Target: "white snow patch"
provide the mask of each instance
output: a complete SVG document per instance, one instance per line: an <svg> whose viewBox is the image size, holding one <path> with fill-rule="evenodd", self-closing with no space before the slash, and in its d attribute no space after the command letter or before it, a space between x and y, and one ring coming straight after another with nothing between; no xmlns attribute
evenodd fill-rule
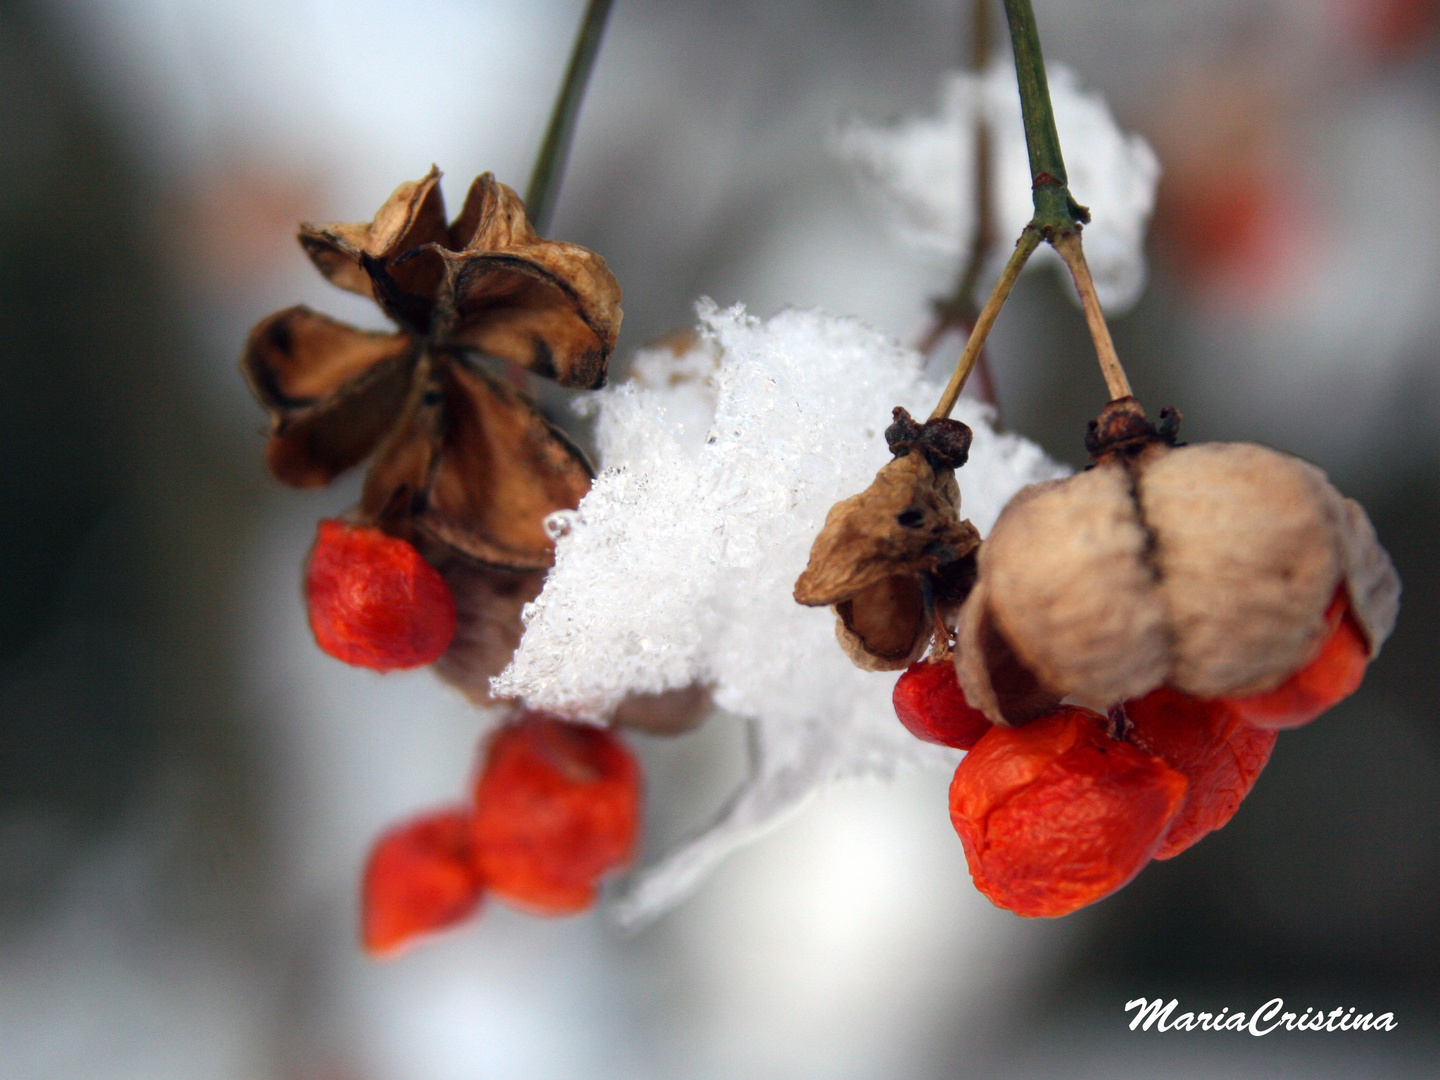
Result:
<svg viewBox="0 0 1440 1080"><path fill-rule="evenodd" d="M975 147L975 126L983 119L991 133L991 182L998 236L988 259L992 279L1032 215L1031 179L1014 67L998 61L981 74L953 71L942 79L936 115L905 117L884 126L853 119L842 125L834 139L835 153L849 163L886 205L888 222L902 243L935 258L951 273L971 247L977 226ZM1102 305L1113 314L1125 311L1137 301L1145 284L1144 234L1153 209L1160 168L1155 153L1141 136L1123 133L1101 95L1082 90L1073 71L1052 64L1047 77L1072 195L1092 212L1092 223L1084 228L1085 249ZM1059 259L1048 246L1043 246L1029 265Z"/></svg>
<svg viewBox="0 0 1440 1080"><path fill-rule="evenodd" d="M923 418L939 397L942 386L921 378L921 358L856 320L792 309L765 322L701 301L701 339L681 357L659 349L640 356L634 381L591 395L589 407L597 410L602 471L577 510L551 518L558 539L555 565L539 598L526 609L526 633L511 665L492 684L497 693L579 719L601 720L630 692L656 692L701 682L711 686L717 707L751 722L751 775L708 828L633 879L616 912L623 923L642 923L681 899L726 853L763 832L821 787L848 777L891 774L899 763L956 763L956 752L917 741L896 721L889 699L896 676L855 669L836 644L830 611L798 606L791 593L830 505L865 488L889 456L882 434L897 404ZM962 399L955 414L976 432L969 463L960 471L963 514L985 533L1009 497L1027 484L1064 474L1037 446L1013 434L996 434L986 407Z"/></svg>

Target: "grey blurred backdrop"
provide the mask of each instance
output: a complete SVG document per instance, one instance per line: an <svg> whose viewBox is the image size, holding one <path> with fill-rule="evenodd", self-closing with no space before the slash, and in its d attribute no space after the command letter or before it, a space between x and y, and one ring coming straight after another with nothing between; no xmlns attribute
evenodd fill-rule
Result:
<svg viewBox="0 0 1440 1080"><path fill-rule="evenodd" d="M943 774L836 791L724 867L697 897L637 937L620 937L598 916L544 923L492 907L478 923L386 965L365 962L355 945L354 885L369 839L389 821L455 797L468 774L482 718L424 673L379 677L326 660L307 639L297 581L315 519L348 506L356 487L299 496L271 484L261 468L262 422L234 367L248 325L294 301L376 326L378 314L320 282L292 239L297 220L367 219L395 184L440 164L453 203L479 170L522 188L581 7L580 0L250 0L5 0L0 5L0 936L0 1078L375 1080L581 1077L1432 1077L1440 1051L1440 597L1434 537L1440 526L1440 249L1432 237L1440 148L1440 4L1423 0L1035 0L1047 53L1105 92L1124 125L1151 138L1164 167L1147 294L1113 329L1141 398L1182 408L1187 437L1260 440L1310 457L1367 506L1406 583L1400 625L1357 696L1311 727L1286 736L1234 824L1099 905L1059 922L1023 922L976 897L946 815ZM970 2L617 0L551 234L601 251L626 289L621 354L691 320L698 295L767 315L787 305L822 306L912 340L949 276L898 251L825 143L837 119L929 110L941 72L965 55ZM1079 314L1047 272L1024 279L991 340L1004 421L1072 464L1103 394ZM646 740L652 851L704 820L739 775L744 733L724 716L684 740ZM1291 1005L1395 1012L1400 1030L1383 1035L1130 1034L1122 1004L1135 996L1179 996L1183 1008L1249 1010L1278 995Z"/></svg>

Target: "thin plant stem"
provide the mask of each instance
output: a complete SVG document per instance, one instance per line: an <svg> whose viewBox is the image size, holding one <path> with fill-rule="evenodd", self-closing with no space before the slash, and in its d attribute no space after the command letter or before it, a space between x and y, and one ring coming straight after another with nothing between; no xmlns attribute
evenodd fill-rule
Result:
<svg viewBox="0 0 1440 1080"><path fill-rule="evenodd" d="M1067 176L1052 107L1034 12L1029 0L1004 0L1010 29L1032 180L1032 195L1035 214L1034 224L1048 235L1054 230L1073 228L1090 220L1088 212L1077 204L1069 192Z"/></svg>
<svg viewBox="0 0 1440 1080"><path fill-rule="evenodd" d="M543 235L548 228L563 177L578 116L589 78L596 59L607 19L613 0L588 0L566 73L532 172L524 199L527 213L534 228Z"/></svg>
<svg viewBox="0 0 1440 1080"><path fill-rule="evenodd" d="M968 335L973 330L978 313L975 295L988 253L996 242L992 169L993 150L990 128L982 112L977 118L974 136L973 194L976 212L976 227L967 259L950 298L935 303L935 318L915 346L917 351L927 357L950 331L959 330ZM971 44L971 68L981 78L990 62L992 39L990 7L993 0L974 0L972 5ZM991 405L999 422L999 403L987 350L982 348L973 362L981 399Z"/></svg>
<svg viewBox="0 0 1440 1080"><path fill-rule="evenodd" d="M1004 0L1011 33L1032 181L1034 216L1030 226L1039 230L1062 257L1070 271L1080 297L1104 379L1113 400L1131 395L1130 386L1111 339L1084 255L1080 232L1091 216L1071 195L1054 117L1034 13L1030 0Z"/></svg>
<svg viewBox="0 0 1440 1080"><path fill-rule="evenodd" d="M1026 262L1041 240L1040 230L1028 225L1023 232L993 291L980 312L945 391L930 418L935 419L949 416L984 345L993 324Z"/></svg>
<svg viewBox="0 0 1440 1080"><path fill-rule="evenodd" d="M1130 384L1118 357L1101 308L1088 265L1084 255L1079 233L1067 232L1053 239L1052 245L1069 268L1081 300L1088 327L1095 345L1100 366L1112 400L1132 396Z"/></svg>

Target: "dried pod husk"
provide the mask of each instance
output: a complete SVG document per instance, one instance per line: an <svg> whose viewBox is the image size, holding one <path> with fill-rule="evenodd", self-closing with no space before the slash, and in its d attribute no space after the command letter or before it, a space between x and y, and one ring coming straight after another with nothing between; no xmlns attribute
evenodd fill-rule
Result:
<svg viewBox="0 0 1440 1080"><path fill-rule="evenodd" d="M944 574L970 557L979 543L978 533L968 521L959 520L960 493L952 468L932 464L930 456L917 447L884 465L868 489L833 506L812 548L808 566L795 585L795 600L809 606L831 605L837 616L837 639L856 665L869 670L901 670L923 654L933 632L932 577L938 574L952 585L969 574Z"/></svg>
<svg viewBox="0 0 1440 1080"><path fill-rule="evenodd" d="M657 735L677 735L693 730L708 716L713 707L710 688L699 682L684 687L655 693L633 693L626 696L617 707L610 721L611 726Z"/></svg>
<svg viewBox="0 0 1440 1080"><path fill-rule="evenodd" d="M933 625L921 577L917 575L892 575L877 582L853 597L832 606L837 617L836 637L845 653L857 666L869 671L901 670L916 662L924 653L930 641Z"/></svg>
<svg viewBox="0 0 1440 1080"><path fill-rule="evenodd" d="M456 602L457 628L449 648L432 666L436 674L462 692L473 704L485 706L498 703L490 694L489 680L500 673L510 661L523 633L522 609L539 595L546 575L543 570L520 571L487 566L443 544L417 537L422 552L448 584Z"/></svg>
<svg viewBox="0 0 1440 1080"><path fill-rule="evenodd" d="M1399 582L1362 509L1336 491L1319 469L1289 455L1255 444L1207 444L1175 447L1156 437L1101 456L1093 468L1071 478L1026 488L1007 506L978 556L979 580L961 613L957 668L966 696L997 723L1021 723L1034 715L1025 700L999 684L1013 682L1010 655L1048 692L1102 709L1165 684L1197 698L1244 695L1271 690L1315 656L1327 632L1325 613L1338 586L1343 585L1374 654L1394 624Z"/></svg>

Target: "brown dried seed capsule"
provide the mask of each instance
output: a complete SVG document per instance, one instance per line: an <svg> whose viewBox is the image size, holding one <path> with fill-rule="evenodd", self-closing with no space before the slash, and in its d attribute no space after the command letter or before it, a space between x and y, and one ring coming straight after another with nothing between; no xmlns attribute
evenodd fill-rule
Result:
<svg viewBox="0 0 1440 1080"><path fill-rule="evenodd" d="M921 440L920 427L910 420L916 438L908 450L881 469L869 489L832 507L812 549L808 566L795 585L795 600L809 606L832 606L837 613L837 636L850 659L866 670L897 670L913 664L928 644L933 626L928 579L937 574L948 586L968 576L952 572L979 546L979 534L969 522L959 520L960 492L950 465L931 463L936 453ZM946 430L942 448L955 459L963 439L955 432Z"/></svg>
<svg viewBox="0 0 1440 1080"><path fill-rule="evenodd" d="M1159 437L1109 448L1092 469L1065 480L1026 488L1007 506L978 556L979 581L962 611L956 667L967 698L997 723L1023 722L1035 714L1034 687L1102 709L1165 684L1197 697L1245 695L1271 690L1315 655L1326 633L1325 613L1338 585L1344 584L1374 655L1394 624L1399 582L1361 507L1340 495L1317 468L1287 454L1249 443L1172 447ZM1018 689L1010 653L1034 685Z"/></svg>

